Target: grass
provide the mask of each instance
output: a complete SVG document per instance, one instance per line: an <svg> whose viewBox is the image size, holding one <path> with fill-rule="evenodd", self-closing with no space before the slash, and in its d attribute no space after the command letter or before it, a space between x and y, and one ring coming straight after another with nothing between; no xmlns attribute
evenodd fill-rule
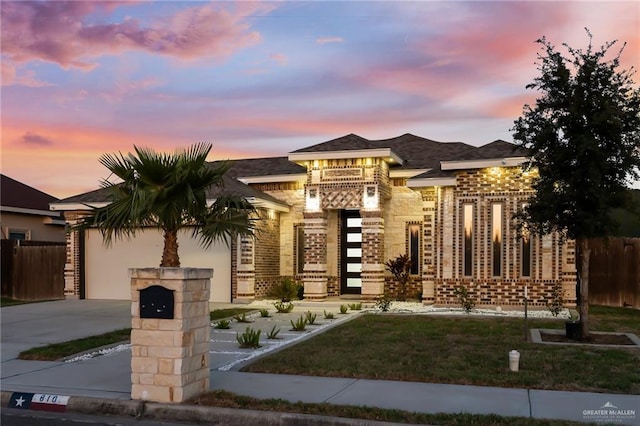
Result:
<svg viewBox="0 0 640 426"><path fill-rule="evenodd" d="M1 297L0 300L0 307L3 307L17 305L33 303L38 303L43 302L50 301L49 299L45 300L20 300L7 297Z"/></svg>
<svg viewBox="0 0 640 426"><path fill-rule="evenodd" d="M103 334L40 347L30 349L22 352L18 355L18 359L30 360L53 361L99 347L129 340L131 331L130 327Z"/></svg>
<svg viewBox="0 0 640 426"><path fill-rule="evenodd" d="M237 315L240 315L256 311L256 309L242 308L228 308L224 309L218 309L210 312L210 320L213 321L227 318L231 318Z"/></svg>
<svg viewBox="0 0 640 426"><path fill-rule="evenodd" d="M225 391L218 390L197 397L185 403L196 405L281 412L298 413L327 416L333 416L360 419L371 421L381 421L401 423L450 425L455 426L472 425L495 426L502 425L525 426L543 425L554 426L566 426L583 424L578 422L547 420L540 420L518 417L503 417L495 415L478 415L465 413L457 414L448 414L440 413L436 414L418 413L399 410L383 409L374 407L338 405L323 403L308 403L298 402L294 403L279 399L259 399L238 395Z"/></svg>
<svg viewBox="0 0 640 426"><path fill-rule="evenodd" d="M99 335L58 343L40 347L32 348L22 352L18 355L18 359L30 360L53 361L84 352L103 346L111 345L125 341L129 341L131 329L126 328ZM226 309L221 309L210 312L210 317L212 321L230 317L247 312L254 311L254 309L240 308L230 308Z"/></svg>
<svg viewBox="0 0 640 426"><path fill-rule="evenodd" d="M557 390L640 394L640 349L601 348L578 346L560 346L536 344L524 341L523 320L516 318L443 317L410 315L364 315L310 339L263 358L245 367L243 371L268 373L392 380ZM591 331L639 332L640 328L640 311L617 308L594 307L590 311ZM564 328L564 320L535 320L531 319L530 328ZM508 352L516 348L520 353L520 373L513 373L508 370Z"/></svg>

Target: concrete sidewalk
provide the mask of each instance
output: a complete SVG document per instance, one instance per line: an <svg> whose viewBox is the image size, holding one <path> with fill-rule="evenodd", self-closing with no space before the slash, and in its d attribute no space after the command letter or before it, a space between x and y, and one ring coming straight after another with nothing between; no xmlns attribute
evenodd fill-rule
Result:
<svg viewBox="0 0 640 426"><path fill-rule="evenodd" d="M126 348L97 357L70 362L45 362L16 360L17 353L28 348L83 337L130 326L130 302L83 300L71 300L24 305L2 308L2 359L1 370L2 406L6 408L12 391L71 396L67 409L104 414L143 413L147 416L162 415L164 420L189 421L225 419L225 424L283 424L283 418L296 419L305 424L326 424L327 418L280 413L256 413L252 411L146 403L130 400L130 351ZM220 389L257 398L279 398L294 402L326 403L376 407L428 413L466 413L596 422L640 425L640 395L630 395L566 392L358 379L243 373L236 371L248 359L261 353L237 349L234 336L224 337L223 330L212 330L211 389ZM283 328L282 333L288 335L272 349L278 349L331 327L336 324L321 320L323 310L337 310L337 304L305 304L293 311L291 318L298 317L307 310L318 312L320 325L305 334L288 333L282 324L288 324L289 317L254 318L250 326L268 331L274 326ZM333 419L327 424L377 424L347 419ZM346 321L357 313L336 319L336 323ZM235 331L243 331L245 324L234 324ZM230 419L244 419L245 423L233 423ZM270 343L266 342L261 351L269 349Z"/></svg>

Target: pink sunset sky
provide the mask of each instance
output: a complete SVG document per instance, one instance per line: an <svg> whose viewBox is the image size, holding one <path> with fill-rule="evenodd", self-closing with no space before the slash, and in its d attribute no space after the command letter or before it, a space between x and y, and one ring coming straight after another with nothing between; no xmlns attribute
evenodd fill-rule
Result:
<svg viewBox="0 0 640 426"><path fill-rule="evenodd" d="M351 133L375 140L411 133L439 141L460 141L479 146L497 139L512 141L510 129L526 102L533 103L537 94L524 88L538 73L535 62L541 47L534 42L543 36L559 48L565 42L576 48L587 48L586 26L593 34L594 47L618 38L615 52L626 42L621 68L640 64L640 1L516 1L512 2L458 1L235 2L143 1L1 1L1 115L2 173L57 197L62 198L97 188L107 172L97 161L104 152L129 152L134 144L167 151L201 141L213 142L211 160L285 155L291 151Z"/></svg>

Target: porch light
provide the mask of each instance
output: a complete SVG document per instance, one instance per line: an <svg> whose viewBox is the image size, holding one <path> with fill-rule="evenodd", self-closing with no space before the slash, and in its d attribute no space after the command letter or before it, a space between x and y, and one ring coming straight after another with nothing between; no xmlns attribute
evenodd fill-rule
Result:
<svg viewBox="0 0 640 426"><path fill-rule="evenodd" d="M306 203L305 207L307 211L320 211L320 199L317 188L307 188Z"/></svg>
<svg viewBox="0 0 640 426"><path fill-rule="evenodd" d="M368 185L364 187L363 202L363 206L365 210L374 210L378 209L379 199L378 193L377 186L373 185Z"/></svg>

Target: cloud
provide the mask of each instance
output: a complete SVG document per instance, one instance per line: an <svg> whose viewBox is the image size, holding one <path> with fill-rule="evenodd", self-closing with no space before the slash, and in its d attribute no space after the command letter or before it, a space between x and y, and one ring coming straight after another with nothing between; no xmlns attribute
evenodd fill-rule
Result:
<svg viewBox="0 0 640 426"><path fill-rule="evenodd" d="M270 59L276 62L281 65L286 65L288 62L288 58L286 55L279 53L274 54L270 55Z"/></svg>
<svg viewBox="0 0 640 426"><path fill-rule="evenodd" d="M321 38L316 38L316 43L321 45L329 43L340 43L344 42L344 39L340 37L325 37Z"/></svg>
<svg viewBox="0 0 640 426"><path fill-rule="evenodd" d="M96 58L106 54L116 54L132 50L169 56L183 60L202 58L225 58L239 50L260 42L260 33L251 30L246 18L255 12L268 10L274 7L260 3L252 4L241 3L225 9L221 3L207 3L185 8L167 17L152 19L147 25L136 19L125 19L121 22L107 23L101 21L97 23L90 22L88 17L99 15L106 18L106 13L120 6L133 4L128 2L70 1L54 1L34 2L11 1L3 3L1 17L1 37L4 58L18 63L40 60L56 63L62 67L89 70L97 65Z"/></svg>
<svg viewBox="0 0 640 426"><path fill-rule="evenodd" d="M27 145L40 146L50 146L54 144L52 140L48 138L31 131L27 131L20 139L20 142Z"/></svg>
<svg viewBox="0 0 640 426"><path fill-rule="evenodd" d="M0 64L1 74L1 85L3 86L20 85L30 87L39 87L50 86L50 83L37 79L33 70L26 70L22 69L18 72L17 67L13 64L3 60Z"/></svg>

